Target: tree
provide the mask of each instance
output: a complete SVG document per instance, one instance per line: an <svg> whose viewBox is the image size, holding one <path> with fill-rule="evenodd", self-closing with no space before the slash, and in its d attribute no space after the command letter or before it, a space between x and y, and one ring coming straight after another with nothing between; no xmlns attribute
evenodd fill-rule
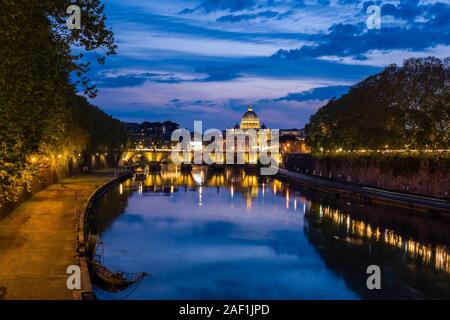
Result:
<svg viewBox="0 0 450 320"><path fill-rule="evenodd" d="M69 31L66 26L66 9L73 1L53 0L28 1L2 0L0 5L0 112L0 203L16 200L24 186L29 186L33 176L39 167L34 159L46 157L59 153L73 154L85 148L92 134L76 122L81 119L74 118L73 96L79 87L89 97L95 96L96 90L85 75L91 63L83 60L83 53L72 53L72 47L78 47L77 52L88 51L96 52L98 62L103 63L106 56L116 53L113 32L105 27L104 7L99 0L82 0L75 3L81 7L82 19L81 29Z"/></svg>
<svg viewBox="0 0 450 320"><path fill-rule="evenodd" d="M450 113L450 59L441 60L433 57L426 58L414 58L406 60L402 66L391 65L385 68L381 73L371 76L352 87L348 93L337 100L331 100L311 117L309 123L306 127L307 143L314 151L344 149L384 149L385 147L401 149L407 148L420 149L445 149L450 146L449 135Z"/></svg>

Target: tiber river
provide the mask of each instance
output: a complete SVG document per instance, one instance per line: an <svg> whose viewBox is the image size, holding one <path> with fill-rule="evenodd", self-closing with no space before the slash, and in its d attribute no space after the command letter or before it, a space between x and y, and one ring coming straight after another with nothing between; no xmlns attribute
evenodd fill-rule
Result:
<svg viewBox="0 0 450 320"><path fill-rule="evenodd" d="M96 203L93 227L99 233L104 244L104 264L113 271L138 272L144 271L150 273L127 298L132 299L301 299L450 298L450 225L414 214L394 209L382 209L349 202L287 184L279 180L246 174L241 170L229 170L219 173L208 173L207 167L195 167L190 174L168 171L148 176L145 180L131 179L112 189ZM368 290L366 268L370 265L378 265L381 269L381 290Z"/></svg>

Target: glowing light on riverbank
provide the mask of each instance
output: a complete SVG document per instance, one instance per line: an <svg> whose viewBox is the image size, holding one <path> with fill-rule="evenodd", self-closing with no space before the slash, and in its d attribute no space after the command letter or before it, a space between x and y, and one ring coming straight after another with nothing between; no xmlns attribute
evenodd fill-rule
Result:
<svg viewBox="0 0 450 320"><path fill-rule="evenodd" d="M351 153L383 153L381 154L390 153L434 153L439 154L446 153L450 153L450 149L425 149L421 150L417 149L390 149L384 148L386 149L367 149L351 150L347 150L344 152ZM325 150L325 152L323 148L319 148L321 152L330 153L339 153L343 152L343 149L341 148L334 150Z"/></svg>
<svg viewBox="0 0 450 320"><path fill-rule="evenodd" d="M422 152L425 153L450 153L450 149L436 149L438 150L428 149L421 150L417 149L387 149L387 148L384 150L364 150L366 149L358 150L352 150L349 152L362 153L371 153L369 152L376 153L418 153Z"/></svg>
<svg viewBox="0 0 450 320"><path fill-rule="evenodd" d="M396 250L400 250L406 256L419 262L444 272L450 275L450 252L448 248L438 245L434 247L428 244L423 244L411 239L405 239L394 231L389 229L379 230L381 229L363 221L351 219L349 215L328 207L324 207L320 206L319 212L320 220L330 220L338 226L345 225L345 229L348 236L356 236L361 239L374 240L377 242L385 244Z"/></svg>

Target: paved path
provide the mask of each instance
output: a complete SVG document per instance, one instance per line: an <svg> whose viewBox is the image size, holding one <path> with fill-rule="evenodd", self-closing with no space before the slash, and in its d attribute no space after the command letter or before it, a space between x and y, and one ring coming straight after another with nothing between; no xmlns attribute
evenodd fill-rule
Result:
<svg viewBox="0 0 450 320"><path fill-rule="evenodd" d="M446 214L450 214L450 203L444 200L435 198L425 197L379 189L360 186L360 185L342 182L325 178L312 176L302 174L279 168L279 175L291 178L300 182L305 182L320 189L332 189L336 191L335 193L347 194L350 196L357 197L366 196L380 203L384 203L399 207L417 209L422 211L435 210Z"/></svg>
<svg viewBox="0 0 450 320"><path fill-rule="evenodd" d="M76 249L77 225L80 213L90 194L99 187L113 178L115 173L110 170L103 170L65 179L39 192L26 201L0 222L0 299L74 299L74 293L66 288L66 267L76 263ZM77 192L77 201L75 201L75 192ZM78 211L75 215L75 205Z"/></svg>

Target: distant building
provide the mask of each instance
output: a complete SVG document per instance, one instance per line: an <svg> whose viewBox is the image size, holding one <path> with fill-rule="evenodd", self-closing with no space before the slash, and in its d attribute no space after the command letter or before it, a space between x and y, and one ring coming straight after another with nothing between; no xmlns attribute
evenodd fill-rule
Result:
<svg viewBox="0 0 450 320"><path fill-rule="evenodd" d="M305 139L306 137L304 129L280 129L280 136L279 140L280 144L280 153L284 154L289 153L310 153L310 149L306 146Z"/></svg>
<svg viewBox="0 0 450 320"><path fill-rule="evenodd" d="M247 129L254 129L258 130L261 128L260 121L257 115L253 110L253 106L249 105L247 110L244 114L240 122L240 129L246 130Z"/></svg>
<svg viewBox="0 0 450 320"><path fill-rule="evenodd" d="M140 124L136 123L127 123L126 126L130 136L133 149L134 148L140 149L147 148L159 148L166 147L171 145L171 136L172 132L179 128L179 124L170 121L158 122L151 122L145 121Z"/></svg>
<svg viewBox="0 0 450 320"><path fill-rule="evenodd" d="M162 124L162 133L165 134L170 133L171 135L173 131L177 130L180 126L179 124L169 121L164 121Z"/></svg>
<svg viewBox="0 0 450 320"><path fill-rule="evenodd" d="M308 153L311 151L307 147L305 143L305 138L306 138L304 129L292 129L279 129L279 134L280 154L293 153ZM240 124L235 126L235 129L249 130L250 129L256 130L258 132L262 129L267 129L264 124L261 125L260 119L254 111L252 106L250 105L247 110L244 114L240 122Z"/></svg>
<svg viewBox="0 0 450 320"><path fill-rule="evenodd" d="M305 142L305 138L295 135L283 134L285 135L280 136L279 140L280 146L280 152L283 156L283 154L292 153L310 153L310 149L306 146Z"/></svg>
<svg viewBox="0 0 450 320"><path fill-rule="evenodd" d="M297 129L293 128L295 129L280 129L279 133L280 135L280 137L285 136L293 136L301 138L306 138L304 129Z"/></svg>
<svg viewBox="0 0 450 320"><path fill-rule="evenodd" d="M271 131L263 124L262 125L258 116L253 109L252 105L249 105L246 112L243 115L239 123L234 126L234 128L230 129L230 133L236 137L233 137L234 143L233 150L239 150L238 142L238 138L243 132L245 136L245 133L251 130L255 131L256 135L252 138L246 136L245 139L242 151L245 153L245 162L252 163L257 163L257 156L253 152L258 150L262 147L263 148L270 153L272 149L271 135ZM224 142L226 145L226 140L230 138L227 134Z"/></svg>

